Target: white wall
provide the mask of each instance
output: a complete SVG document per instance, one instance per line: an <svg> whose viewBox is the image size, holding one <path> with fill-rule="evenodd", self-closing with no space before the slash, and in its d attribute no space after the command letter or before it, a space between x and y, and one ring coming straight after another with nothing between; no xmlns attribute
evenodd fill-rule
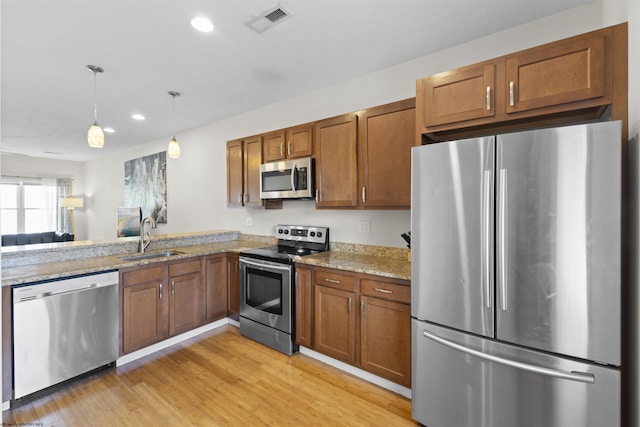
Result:
<svg viewBox="0 0 640 427"><path fill-rule="evenodd" d="M62 160L40 158L15 155L5 155L0 157L2 175L33 177L60 178L73 178L73 196L84 196L85 187L84 172L85 164L81 162ZM77 240L84 240L88 239L87 225L84 209L75 209L74 214L75 234Z"/></svg>
<svg viewBox="0 0 640 427"><path fill-rule="evenodd" d="M181 159L168 159L168 223L159 227L158 234L219 228L233 229L252 234L272 235L276 223L325 225L331 227L331 240L335 241L403 247L404 243L399 234L410 229L410 211L372 211L316 210L312 201L287 201L282 210L230 209L226 207L226 141L357 110L415 96L415 80L424 76L602 27L601 6L599 2L536 22L522 26L396 66L213 123L176 135L182 147ZM123 205L123 161L165 150L169 137L86 163L86 175L88 201L86 210L90 239L114 238L115 234L114 216L116 207ZM359 221L370 221L371 234L359 234L357 225ZM250 217L254 219L254 227L248 227L245 220Z"/></svg>

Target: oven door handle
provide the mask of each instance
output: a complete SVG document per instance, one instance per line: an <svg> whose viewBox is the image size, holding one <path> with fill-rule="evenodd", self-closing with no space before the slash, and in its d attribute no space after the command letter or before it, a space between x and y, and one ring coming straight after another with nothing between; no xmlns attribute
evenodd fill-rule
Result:
<svg viewBox="0 0 640 427"><path fill-rule="evenodd" d="M267 261L263 262L256 262L249 260L245 258L240 259L241 262L256 267L264 269L275 269L289 272L290 270L290 266L286 265L277 265L276 263L272 263ZM267 263L269 264L264 264Z"/></svg>

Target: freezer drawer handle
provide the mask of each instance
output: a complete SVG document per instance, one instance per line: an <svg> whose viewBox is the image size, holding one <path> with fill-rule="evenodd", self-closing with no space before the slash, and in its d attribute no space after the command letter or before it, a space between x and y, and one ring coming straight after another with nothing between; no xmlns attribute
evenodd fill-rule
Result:
<svg viewBox="0 0 640 427"><path fill-rule="evenodd" d="M593 374L572 371L568 372L532 365L507 359L477 351L447 340L433 333L423 330L423 336L436 342L446 346L476 357L481 358L496 363L539 374L549 376L580 382L592 384L596 382Z"/></svg>

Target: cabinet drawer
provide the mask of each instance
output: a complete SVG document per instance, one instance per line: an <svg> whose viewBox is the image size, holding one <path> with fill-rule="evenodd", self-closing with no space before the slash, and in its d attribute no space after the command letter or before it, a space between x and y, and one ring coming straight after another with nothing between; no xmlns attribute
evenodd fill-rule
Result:
<svg viewBox="0 0 640 427"><path fill-rule="evenodd" d="M385 282L366 279L362 279L360 284L361 294L371 296L404 303L410 303L411 295L411 291L410 286Z"/></svg>
<svg viewBox="0 0 640 427"><path fill-rule="evenodd" d="M174 264L169 264L169 275L172 276L187 274L192 273L196 273L200 272L201 266L199 258L191 260L179 262Z"/></svg>
<svg viewBox="0 0 640 427"><path fill-rule="evenodd" d="M340 289L348 291L355 291L355 277L347 274L336 273L328 271L320 270L316 270L314 273L314 284L319 285Z"/></svg>
<svg viewBox="0 0 640 427"><path fill-rule="evenodd" d="M160 266L159 267L147 268L143 268L125 272L122 275L122 286L128 286L152 281L156 281L161 282L163 279L164 267Z"/></svg>

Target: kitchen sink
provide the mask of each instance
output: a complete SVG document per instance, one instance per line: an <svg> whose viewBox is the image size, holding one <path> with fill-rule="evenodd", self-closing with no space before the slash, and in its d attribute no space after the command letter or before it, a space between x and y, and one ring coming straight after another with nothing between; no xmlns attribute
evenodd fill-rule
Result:
<svg viewBox="0 0 640 427"><path fill-rule="evenodd" d="M143 260L148 259L161 258L184 254L184 252L169 250L169 251L146 253L141 253L120 257L120 259L127 261Z"/></svg>

